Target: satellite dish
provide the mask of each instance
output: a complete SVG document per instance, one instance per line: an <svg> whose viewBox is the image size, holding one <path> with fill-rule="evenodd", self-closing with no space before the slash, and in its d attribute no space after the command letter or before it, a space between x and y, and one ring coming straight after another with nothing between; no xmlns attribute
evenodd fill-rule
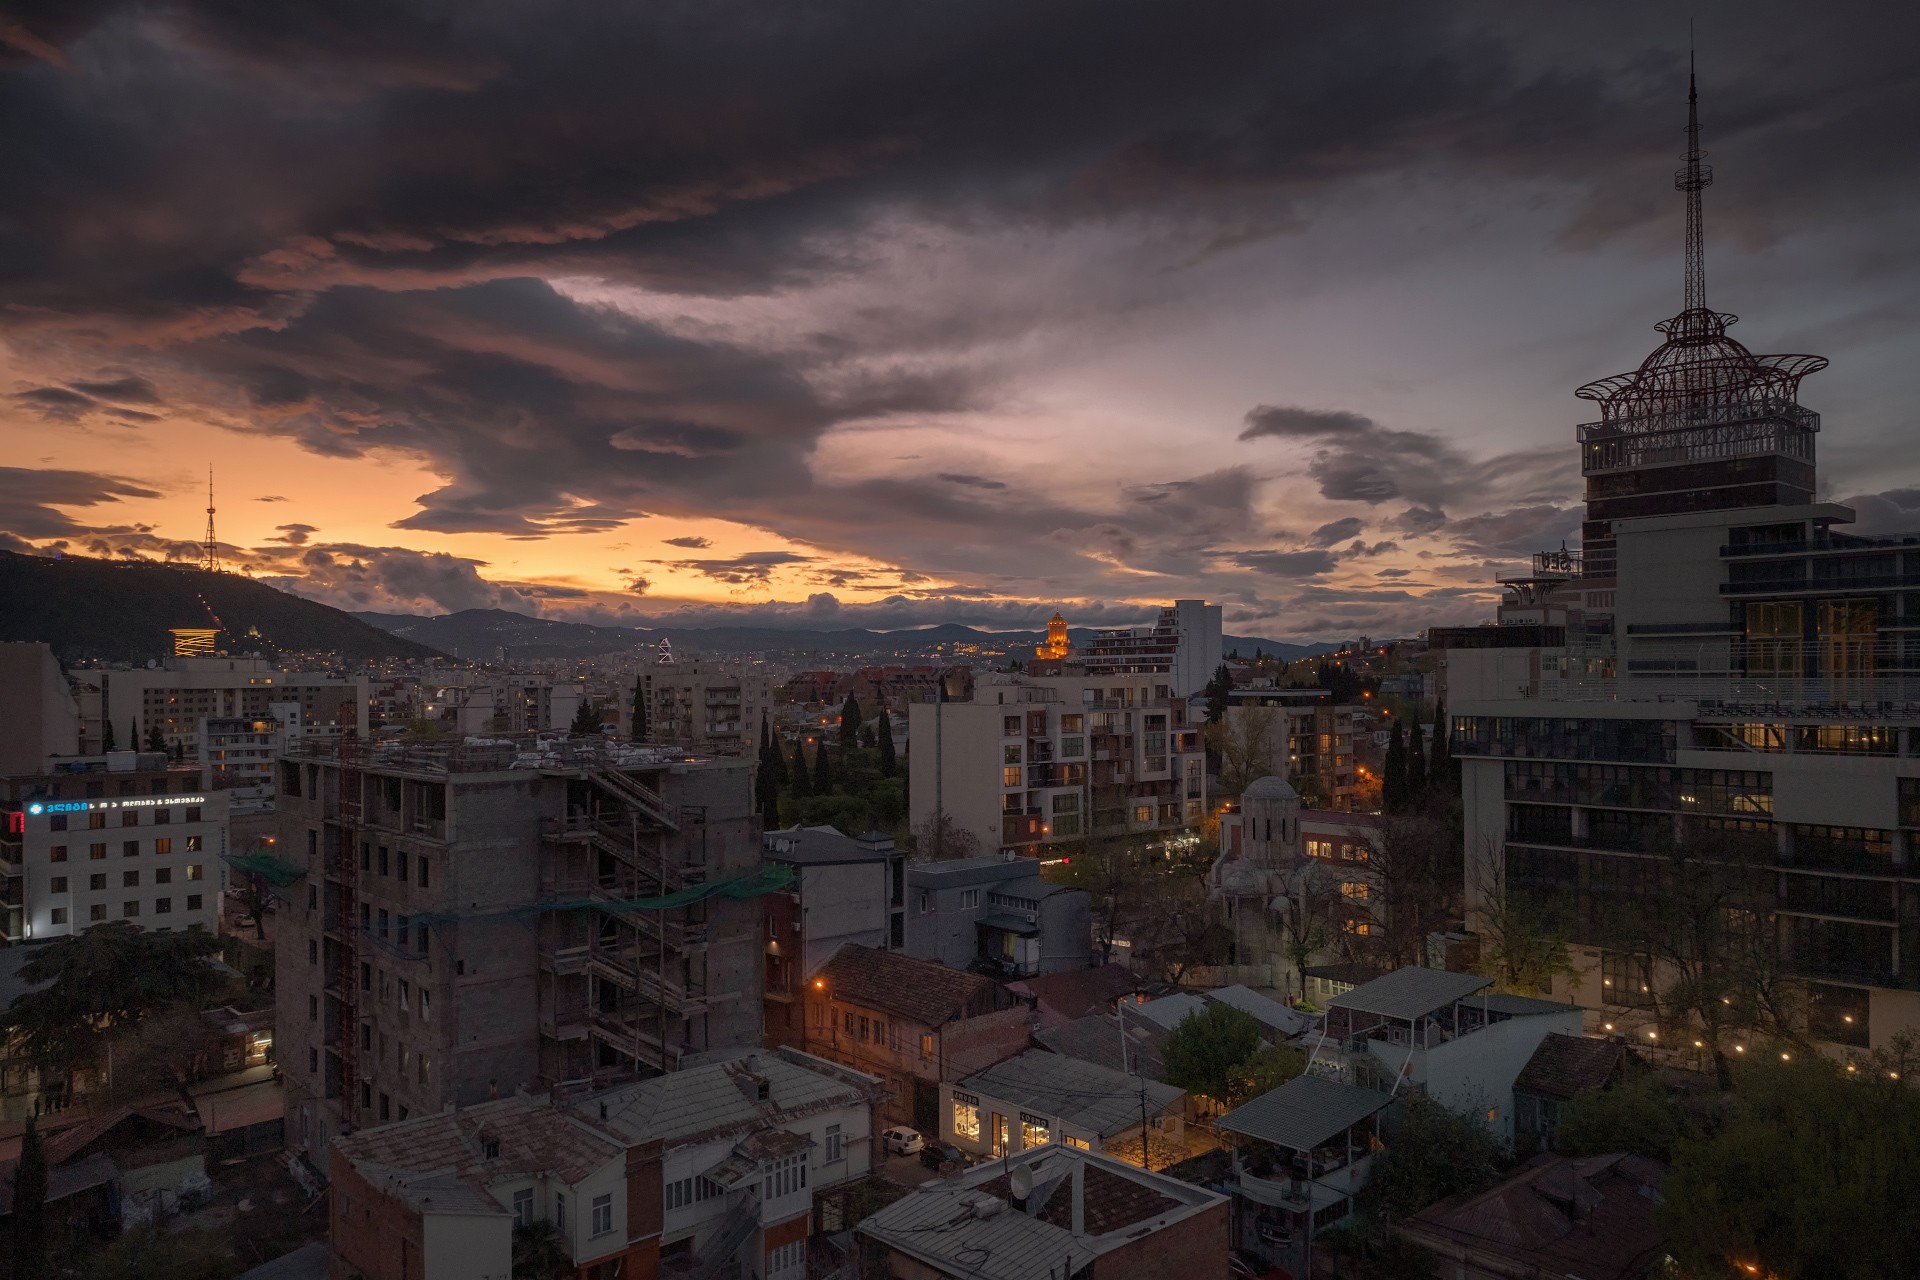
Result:
<svg viewBox="0 0 1920 1280"><path fill-rule="evenodd" d="M1033 1188L1033 1174L1030 1166L1022 1165L1012 1169L1010 1176L1010 1188L1014 1197L1024 1202L1031 1196Z"/></svg>

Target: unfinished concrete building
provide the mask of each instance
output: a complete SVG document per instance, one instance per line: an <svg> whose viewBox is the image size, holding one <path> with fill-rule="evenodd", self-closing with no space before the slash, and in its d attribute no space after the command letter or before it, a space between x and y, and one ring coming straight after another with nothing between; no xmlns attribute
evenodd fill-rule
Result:
<svg viewBox="0 0 1920 1280"><path fill-rule="evenodd" d="M682 753L584 740L567 743L361 743L336 739L293 742L280 763L279 840L287 898L278 929L278 999L289 1140L323 1170L326 1143L342 1132L575 1079L610 1081L672 1070L688 1052L757 1045L760 1032L760 895L788 873L763 869L749 762L692 760Z"/></svg>

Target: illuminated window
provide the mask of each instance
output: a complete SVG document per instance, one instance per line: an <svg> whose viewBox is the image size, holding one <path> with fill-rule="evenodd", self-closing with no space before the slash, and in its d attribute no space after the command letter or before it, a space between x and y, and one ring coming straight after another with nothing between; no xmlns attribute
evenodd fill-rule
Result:
<svg viewBox="0 0 1920 1280"><path fill-rule="evenodd" d="M982 1134L978 1096L955 1090L952 1096L952 1115L953 1131L957 1137L978 1143Z"/></svg>
<svg viewBox="0 0 1920 1280"><path fill-rule="evenodd" d="M1332 859L1334 855L1333 843L1329 840L1308 839L1305 843L1305 848L1308 856L1326 859Z"/></svg>
<svg viewBox="0 0 1920 1280"><path fill-rule="evenodd" d="M1023 1149L1036 1147L1045 1145L1051 1141L1050 1123L1046 1118L1029 1113L1022 1112L1020 1117Z"/></svg>
<svg viewBox="0 0 1920 1280"><path fill-rule="evenodd" d="M1341 893L1344 897L1358 901L1366 901L1370 895L1370 888L1365 882L1343 882L1340 886Z"/></svg>
<svg viewBox="0 0 1920 1280"><path fill-rule="evenodd" d="M1082 1150L1090 1150L1090 1142L1086 1139L1070 1135L1063 1135L1063 1141L1067 1146Z"/></svg>
<svg viewBox="0 0 1920 1280"><path fill-rule="evenodd" d="M1003 787L1016 788L1022 786L1022 771L1018 766L1003 768Z"/></svg>

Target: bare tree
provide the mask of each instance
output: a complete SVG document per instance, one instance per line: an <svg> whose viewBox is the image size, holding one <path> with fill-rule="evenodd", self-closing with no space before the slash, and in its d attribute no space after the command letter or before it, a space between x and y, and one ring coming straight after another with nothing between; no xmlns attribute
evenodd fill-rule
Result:
<svg viewBox="0 0 1920 1280"><path fill-rule="evenodd" d="M1273 707L1246 706L1232 709L1221 722L1208 727L1206 734L1220 761L1219 778L1223 791L1230 796L1240 796L1254 782L1263 777L1284 772L1285 754L1284 713Z"/></svg>
<svg viewBox="0 0 1920 1280"><path fill-rule="evenodd" d="M1277 914L1277 923L1284 954L1295 969L1303 999L1306 994L1304 969L1339 940L1338 890L1326 867L1318 861L1306 861L1288 876L1287 889Z"/></svg>
<svg viewBox="0 0 1920 1280"><path fill-rule="evenodd" d="M1114 943L1126 915L1134 905L1142 881L1142 857L1134 843L1122 837L1100 837L1088 841L1070 860L1071 883L1088 890L1092 898L1096 942L1101 951L1101 964L1112 962Z"/></svg>
<svg viewBox="0 0 1920 1280"><path fill-rule="evenodd" d="M238 878L231 892L255 931L256 940L264 941L266 937L264 926L265 917L274 909L275 898L271 887L264 877L254 872L243 872Z"/></svg>
<svg viewBox="0 0 1920 1280"><path fill-rule="evenodd" d="M1497 990L1529 996L1550 990L1556 977L1565 977L1577 988L1580 973L1568 956L1565 922L1571 904L1544 901L1507 883L1504 855L1490 840L1483 840L1467 868L1467 890L1473 913L1472 923L1482 941L1477 972L1493 980Z"/></svg>
<svg viewBox="0 0 1920 1280"><path fill-rule="evenodd" d="M1465 875L1457 831L1445 813L1419 812L1383 818L1370 839L1365 874L1356 878L1366 885L1366 897L1352 901L1367 930L1366 952L1388 969L1425 962L1427 938L1458 920Z"/></svg>
<svg viewBox="0 0 1920 1280"><path fill-rule="evenodd" d="M1178 983L1190 967L1221 965L1233 958L1234 935L1221 918L1221 908L1207 896L1203 881L1170 871L1151 893L1139 895L1146 909L1133 930L1134 953L1159 967L1167 982Z"/></svg>
<svg viewBox="0 0 1920 1280"><path fill-rule="evenodd" d="M975 833L963 827L943 808L931 814L914 829L914 848L917 855L927 859L948 860L978 856L981 852L980 841Z"/></svg>

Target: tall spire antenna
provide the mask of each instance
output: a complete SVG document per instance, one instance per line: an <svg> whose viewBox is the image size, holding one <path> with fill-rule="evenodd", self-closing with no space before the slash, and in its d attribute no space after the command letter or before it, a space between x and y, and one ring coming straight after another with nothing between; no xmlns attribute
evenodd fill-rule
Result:
<svg viewBox="0 0 1920 1280"><path fill-rule="evenodd" d="M1689 50L1688 147L1683 157L1684 165L1675 175L1675 188L1687 194L1686 225L1684 311L1706 308L1701 191L1713 182L1712 167L1702 163L1706 153L1700 148L1696 82L1693 53Z"/></svg>
<svg viewBox="0 0 1920 1280"><path fill-rule="evenodd" d="M214 521L215 513L213 481L213 469L211 463L209 467L208 490L207 522L201 566L205 571L218 572L221 567L218 555Z"/></svg>

